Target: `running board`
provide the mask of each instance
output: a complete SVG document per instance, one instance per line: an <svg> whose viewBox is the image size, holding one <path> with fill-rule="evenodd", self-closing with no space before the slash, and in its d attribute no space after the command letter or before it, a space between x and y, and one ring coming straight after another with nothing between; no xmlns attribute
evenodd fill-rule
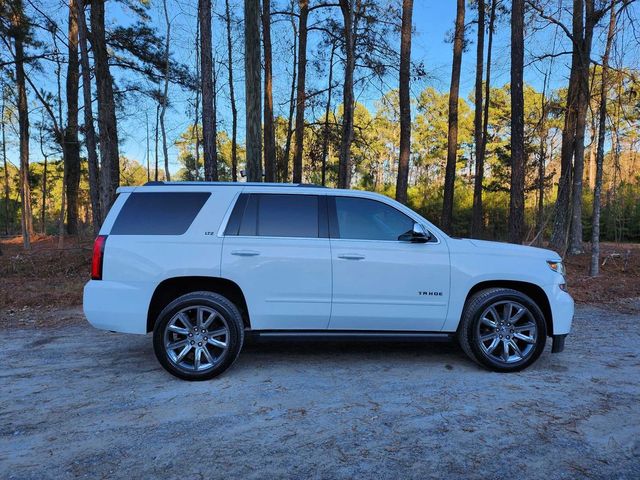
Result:
<svg viewBox="0 0 640 480"><path fill-rule="evenodd" d="M431 332L415 332L359 331L294 331L280 330L260 331L246 330L245 334L253 340L260 341L301 341L354 342L373 342L377 341L394 342L447 342L452 341L455 337L455 333Z"/></svg>

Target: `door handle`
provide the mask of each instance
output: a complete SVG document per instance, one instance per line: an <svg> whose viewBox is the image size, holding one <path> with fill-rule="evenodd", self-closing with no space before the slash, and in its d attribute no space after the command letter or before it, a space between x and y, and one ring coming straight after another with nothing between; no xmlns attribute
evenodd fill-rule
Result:
<svg viewBox="0 0 640 480"><path fill-rule="evenodd" d="M351 260L361 260L365 258L365 256L361 254L353 253L348 253L346 254L342 254L338 255L338 258L342 259Z"/></svg>
<svg viewBox="0 0 640 480"><path fill-rule="evenodd" d="M246 257L256 256L260 255L260 252L252 250L233 250L235 251L231 251L231 255Z"/></svg>

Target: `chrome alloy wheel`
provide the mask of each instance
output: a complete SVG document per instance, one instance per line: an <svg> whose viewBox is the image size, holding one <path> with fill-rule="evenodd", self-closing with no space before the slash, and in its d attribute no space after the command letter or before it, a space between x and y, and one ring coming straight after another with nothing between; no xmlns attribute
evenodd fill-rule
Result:
<svg viewBox="0 0 640 480"><path fill-rule="evenodd" d="M477 325L477 340L483 353L495 361L501 363L512 363L519 362L529 357L534 351L538 333L536 323L532 313L523 305L515 301L497 301L484 310Z"/></svg>
<svg viewBox="0 0 640 480"><path fill-rule="evenodd" d="M189 306L176 313L167 324L164 333L164 343L169 360L175 365L184 369L192 371L202 371L212 368L222 360L227 353L229 338L229 329L226 319L216 310L207 306Z"/></svg>

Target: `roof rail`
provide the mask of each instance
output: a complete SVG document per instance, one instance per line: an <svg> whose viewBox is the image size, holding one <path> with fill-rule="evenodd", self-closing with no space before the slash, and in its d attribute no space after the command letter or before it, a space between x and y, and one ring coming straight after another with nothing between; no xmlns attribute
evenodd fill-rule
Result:
<svg viewBox="0 0 640 480"><path fill-rule="evenodd" d="M252 186L275 187L304 187L327 188L321 185L303 183L278 183L256 182L237 182L193 181L168 182L166 181L149 181L142 186Z"/></svg>

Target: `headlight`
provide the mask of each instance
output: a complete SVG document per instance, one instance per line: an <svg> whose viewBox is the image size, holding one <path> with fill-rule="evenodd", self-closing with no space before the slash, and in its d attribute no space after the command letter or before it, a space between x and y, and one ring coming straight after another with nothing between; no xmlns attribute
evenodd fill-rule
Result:
<svg viewBox="0 0 640 480"><path fill-rule="evenodd" d="M565 274L565 270L564 266L561 261L547 261L547 263L552 270L564 276Z"/></svg>

